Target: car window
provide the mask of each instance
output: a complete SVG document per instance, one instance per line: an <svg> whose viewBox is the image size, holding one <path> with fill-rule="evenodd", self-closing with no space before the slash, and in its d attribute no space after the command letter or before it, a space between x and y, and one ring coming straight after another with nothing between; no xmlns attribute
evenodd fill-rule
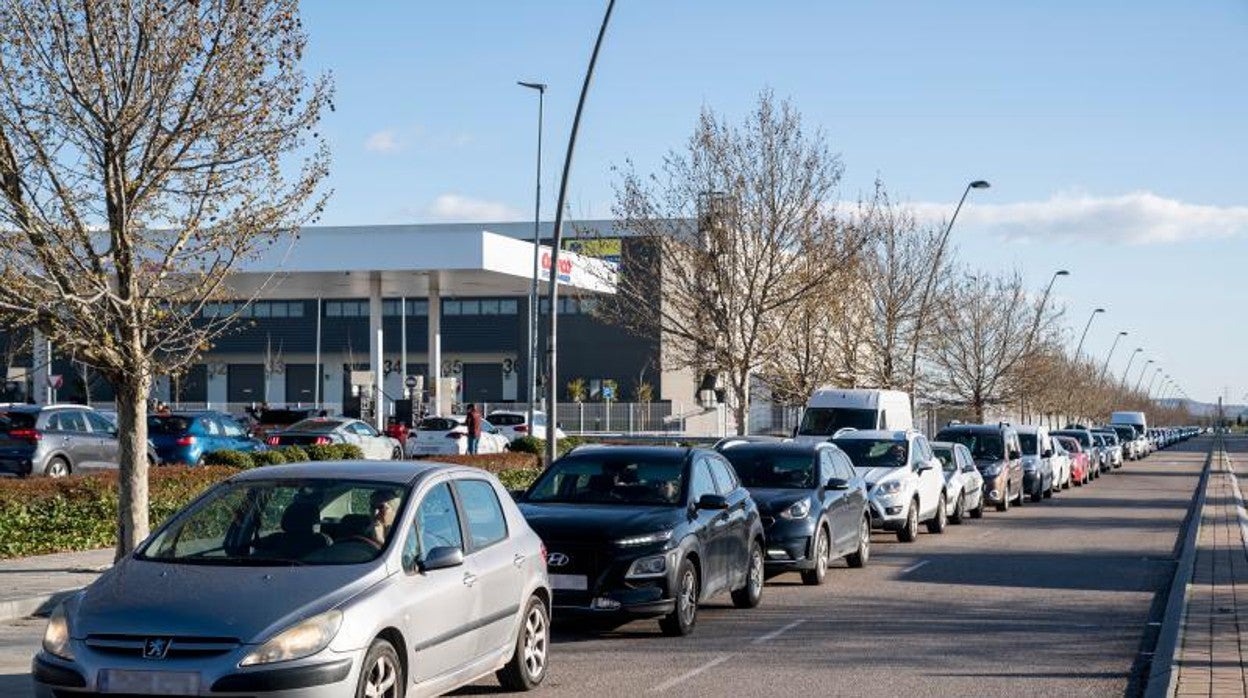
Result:
<svg viewBox="0 0 1248 698"><path fill-rule="evenodd" d="M463 539L455 502L448 483L440 483L430 489L422 500L416 512L413 528L406 541L403 554L403 566L409 570L431 550L438 547L451 547L463 550Z"/></svg>
<svg viewBox="0 0 1248 698"><path fill-rule="evenodd" d="M934 449L935 457L941 461L943 472L952 472L960 467L959 466L956 455L956 450L952 447L948 448L940 448Z"/></svg>
<svg viewBox="0 0 1248 698"><path fill-rule="evenodd" d="M692 474L689 487L690 502L698 502L703 495L716 493L714 481L706 465L703 461L699 460L692 465Z"/></svg>
<svg viewBox="0 0 1248 698"><path fill-rule="evenodd" d="M706 461L709 465L716 484L717 492L722 495L727 495L735 490L739 484L736 476L731 467L725 462L719 459L713 458L705 458Z"/></svg>
<svg viewBox="0 0 1248 698"><path fill-rule="evenodd" d="M489 482L481 480L465 479L456 481L456 487L467 523L469 535L473 549L478 550L503 540L507 537L507 523L495 490Z"/></svg>
<svg viewBox="0 0 1248 698"><path fill-rule="evenodd" d="M818 482L825 485L830 479L843 477L838 471L836 462L833 457L832 453L828 450L824 450L819 455L819 471Z"/></svg>
<svg viewBox="0 0 1248 698"><path fill-rule="evenodd" d="M73 432L86 432L88 431L83 413L77 410L69 410L60 413L60 420L61 430Z"/></svg>
<svg viewBox="0 0 1248 698"><path fill-rule="evenodd" d="M880 467L895 468L905 466L908 461L909 449L907 442L887 439L843 438L832 440L850 459L856 468L871 468Z"/></svg>
<svg viewBox="0 0 1248 698"><path fill-rule="evenodd" d="M424 431L450 431L462 425L457 420L441 417L433 417L422 420L417 426L417 430Z"/></svg>
<svg viewBox="0 0 1248 698"><path fill-rule="evenodd" d="M103 417L93 412L84 413L91 430L96 433L112 434L114 430L113 424Z"/></svg>
<svg viewBox="0 0 1248 698"><path fill-rule="evenodd" d="M684 465L678 460L665 458L637 459L607 452L602 454L587 453L559 459L544 471L526 494L526 500L532 502L553 502L640 505L679 505L684 485ZM707 473L708 492L714 492L714 486Z"/></svg>
<svg viewBox="0 0 1248 698"><path fill-rule="evenodd" d="M222 432L220 425L215 418L208 417L202 417L199 421L207 434L211 436L220 436Z"/></svg>
<svg viewBox="0 0 1248 698"><path fill-rule="evenodd" d="M241 437L245 436L245 432L241 426L231 418L221 418L220 422L223 434L229 437Z"/></svg>
<svg viewBox="0 0 1248 698"><path fill-rule="evenodd" d="M363 436L375 437L380 434L369 425L363 422L354 422L347 428L354 433Z"/></svg>
<svg viewBox="0 0 1248 698"><path fill-rule="evenodd" d="M485 433L496 434L500 432L492 423L487 420L482 419L481 422L481 430Z"/></svg>
<svg viewBox="0 0 1248 698"><path fill-rule="evenodd" d="M525 415L517 414L496 413L489 415L488 420L493 424L499 426L513 426L525 424L526 419Z"/></svg>

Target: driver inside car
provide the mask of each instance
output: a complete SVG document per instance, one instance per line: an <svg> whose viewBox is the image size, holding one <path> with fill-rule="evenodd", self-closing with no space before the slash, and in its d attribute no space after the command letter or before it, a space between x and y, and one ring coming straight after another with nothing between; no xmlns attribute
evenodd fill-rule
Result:
<svg viewBox="0 0 1248 698"><path fill-rule="evenodd" d="M397 492L390 490L374 490L370 496L370 506L372 513L372 524L368 531L368 537L380 545L384 544L395 521L400 503L400 497Z"/></svg>

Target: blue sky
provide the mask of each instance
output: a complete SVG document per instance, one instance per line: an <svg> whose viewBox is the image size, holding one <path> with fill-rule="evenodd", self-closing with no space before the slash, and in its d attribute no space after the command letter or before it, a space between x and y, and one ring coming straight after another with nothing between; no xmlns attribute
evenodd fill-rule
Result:
<svg viewBox="0 0 1248 698"><path fill-rule="evenodd" d="M968 179L987 178L994 187L974 194L953 234L965 261L987 268L1018 268L1040 289L1057 267L1071 270L1054 292L1068 306L1072 333L1080 331L1092 307L1109 309L1093 326L1084 350L1103 358L1118 330L1130 331L1110 365L1120 374L1131 351L1139 345L1197 399L1212 399L1226 389L1234 402L1248 390L1248 368L1241 359L1248 331L1235 312L1248 306L1243 265L1248 259L1248 205L1244 187L1248 148L1248 4L1238 0L1188 2L787 2L618 0L584 117L568 197L572 217L609 216L614 167L631 160L643 171L653 170L667 150L682 147L704 105L739 119L764 87L793 102L811 127L819 127L847 165L840 198L851 202L880 175L894 192L934 217L950 210ZM338 225L531 218L537 96L514 85L517 79L547 82L543 211L552 214L564 148L583 72L605 1L413 3L310 0L303 4L311 70L332 70L337 86L336 108L323 127L333 147L332 200L323 222Z"/></svg>

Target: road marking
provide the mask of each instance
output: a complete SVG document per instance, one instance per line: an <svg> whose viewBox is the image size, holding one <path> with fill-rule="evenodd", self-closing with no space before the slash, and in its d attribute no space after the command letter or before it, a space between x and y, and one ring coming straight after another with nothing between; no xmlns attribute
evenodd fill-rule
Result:
<svg viewBox="0 0 1248 698"><path fill-rule="evenodd" d="M761 636L753 640L752 644L762 644L768 642L793 629L803 624L806 620L796 620L776 630Z"/></svg>
<svg viewBox="0 0 1248 698"><path fill-rule="evenodd" d="M931 560L924 560L902 570L901 570L900 574L904 575L914 571L928 564Z"/></svg>
<svg viewBox="0 0 1248 698"><path fill-rule="evenodd" d="M705 672L727 661L731 655L721 655L690 671L667 681L652 688L650 692L655 693L663 692L672 688Z"/></svg>

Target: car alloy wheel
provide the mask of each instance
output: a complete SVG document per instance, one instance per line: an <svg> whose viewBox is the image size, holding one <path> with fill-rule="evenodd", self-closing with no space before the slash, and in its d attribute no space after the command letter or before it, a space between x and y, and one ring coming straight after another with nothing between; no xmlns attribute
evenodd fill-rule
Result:
<svg viewBox="0 0 1248 698"><path fill-rule="evenodd" d="M808 585L817 585L822 584L825 578L830 555L830 548L827 530L824 526L820 525L816 538L814 560L815 564L814 569L801 572L801 576L804 583Z"/></svg>
<svg viewBox="0 0 1248 698"><path fill-rule="evenodd" d="M965 495L964 493L960 493L957 500L954 513L949 520L953 525L962 524L967 514L966 508Z"/></svg>
<svg viewBox="0 0 1248 698"><path fill-rule="evenodd" d="M545 615L540 605L533 608L526 620L523 657L526 671L530 677L539 677L544 674L546 665L547 629Z"/></svg>
<svg viewBox="0 0 1248 698"><path fill-rule="evenodd" d="M852 568L861 568L866 566L870 556L870 522L866 516L860 522L859 542L858 549L847 557L847 563Z"/></svg>
<svg viewBox="0 0 1248 698"><path fill-rule="evenodd" d="M998 512L1007 512L1010 506L1011 498L1008 483L1007 483L1004 494L1000 502L996 506Z"/></svg>
<svg viewBox="0 0 1248 698"><path fill-rule="evenodd" d="M372 644L366 654L360 681L356 693L357 698L403 698L406 686L403 671L396 651L390 643L378 638Z"/></svg>
<svg viewBox="0 0 1248 698"><path fill-rule="evenodd" d="M918 504L917 500L912 500L909 506L905 526L897 532L897 537L900 542L912 542L917 539L918 531L918 514L917 510Z"/></svg>
<svg viewBox="0 0 1248 698"><path fill-rule="evenodd" d="M678 580L675 596L675 608L671 613L660 620L660 627L664 634L671 636L682 636L690 634L693 630L696 623L697 606L699 593L698 586L698 575L692 560L684 559L681 563L678 574Z"/></svg>
<svg viewBox="0 0 1248 698"><path fill-rule="evenodd" d="M63 478L70 474L70 468L68 462L59 457L54 457L48 463L45 472L48 477L55 478Z"/></svg>
<svg viewBox="0 0 1248 698"><path fill-rule="evenodd" d="M515 692L532 690L543 682L547 669L549 638L549 619L546 606L538 596L532 596L529 601L523 619L516 645L511 659L504 668L496 672L496 676L504 689Z"/></svg>
<svg viewBox="0 0 1248 698"><path fill-rule="evenodd" d="M403 453L401 449L396 447L392 452L391 457L392 460L403 460Z"/></svg>
<svg viewBox="0 0 1248 698"><path fill-rule="evenodd" d="M947 511L947 502L946 495L942 492L938 500L937 508L935 516L927 522L927 529L929 533L939 534L944 532L947 527L948 518Z"/></svg>
<svg viewBox="0 0 1248 698"><path fill-rule="evenodd" d="M731 594L734 605L738 608L754 608L760 603L765 577L765 569L761 544L756 541L751 543L749 552L747 577L745 585Z"/></svg>

